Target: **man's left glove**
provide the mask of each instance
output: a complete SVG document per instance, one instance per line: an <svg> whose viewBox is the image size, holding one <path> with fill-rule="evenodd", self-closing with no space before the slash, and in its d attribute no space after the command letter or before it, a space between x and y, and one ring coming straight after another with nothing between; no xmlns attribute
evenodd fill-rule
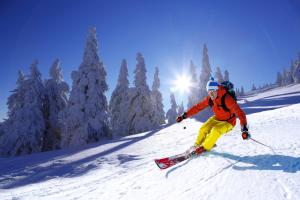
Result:
<svg viewBox="0 0 300 200"><path fill-rule="evenodd" d="M176 120L178 123L187 118L187 114L185 111L182 115L177 117Z"/></svg>
<svg viewBox="0 0 300 200"><path fill-rule="evenodd" d="M248 133L248 129L246 125L244 125L241 127L242 137L244 140L250 139L251 135Z"/></svg>

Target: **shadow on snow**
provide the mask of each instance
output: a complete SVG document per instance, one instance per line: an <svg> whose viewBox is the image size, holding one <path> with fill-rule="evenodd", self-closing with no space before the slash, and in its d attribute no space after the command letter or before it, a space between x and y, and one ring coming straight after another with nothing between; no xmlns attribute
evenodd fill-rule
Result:
<svg viewBox="0 0 300 200"><path fill-rule="evenodd" d="M229 162L232 163L228 165L223 168L207 179L208 180L214 177L219 174L223 171L229 168L242 171L247 170L270 170L281 171L289 173L295 173L300 170L300 157L296 157L281 155L272 155L268 154L264 155L248 156L239 156L228 153L221 153L213 151L209 152L209 154L217 156L220 156L226 159L232 160L235 162ZM168 170L166 174L165 173L165 178L168 178L170 174L179 168L180 168L186 165L191 159L190 159L185 162ZM247 164L247 166L242 166L237 164ZM203 156L199 156L200 159ZM199 157L194 157L197 158Z"/></svg>
<svg viewBox="0 0 300 200"><path fill-rule="evenodd" d="M232 168L236 170L274 170L286 172L291 173L295 173L300 170L300 157L296 157L281 155L273 155L269 154L252 156L239 156L227 153L223 153L213 152L212 150L211 154L214 155L220 156L231 160L237 161L237 162ZM240 166L236 164L241 163L248 164L250 165L244 166Z"/></svg>
<svg viewBox="0 0 300 200"><path fill-rule="evenodd" d="M277 99L275 94L273 97L269 97L263 98L255 101L244 103L246 104L241 104L241 108L245 111L246 114L250 114L264 111L277 109L278 108L288 106L293 104L300 103L300 93L298 92L293 93L295 94L299 94L299 96L284 96L278 95Z"/></svg>
<svg viewBox="0 0 300 200"><path fill-rule="evenodd" d="M131 145L147 138L164 128L168 127L168 125L164 125L157 129L149 132L144 135L131 138L126 138L122 140L118 140L117 142L123 141L123 143L119 144L114 147L81 159L67 163L64 158L86 150L98 147L100 145L105 143L101 142L91 145L87 148L75 149L68 149L41 153L18 157L16 158L8 158L0 159L0 189L10 189L41 182L59 177L67 177L67 178L80 176L87 173L91 170L101 167L100 163L109 163L113 161L103 157L115 152ZM122 165L130 161L141 159L136 155L119 154L113 163L117 162L117 164ZM113 143L117 141L110 141ZM110 143L107 140L106 143Z"/></svg>

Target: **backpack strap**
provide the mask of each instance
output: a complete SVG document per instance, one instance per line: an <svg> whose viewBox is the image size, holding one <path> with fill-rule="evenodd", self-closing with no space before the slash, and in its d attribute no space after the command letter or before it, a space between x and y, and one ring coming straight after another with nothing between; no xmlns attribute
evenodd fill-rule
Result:
<svg viewBox="0 0 300 200"><path fill-rule="evenodd" d="M211 98L209 98L209 106L212 107L213 106L213 102Z"/></svg>
<svg viewBox="0 0 300 200"><path fill-rule="evenodd" d="M227 112L231 112L230 111L226 105L225 101L226 95L230 95L231 97L230 93L226 93L222 96L221 101L221 105L223 109ZM228 121L236 116L235 113L231 113L230 117L225 121Z"/></svg>
<svg viewBox="0 0 300 200"><path fill-rule="evenodd" d="M226 96L229 95L227 92L221 97L221 105L224 111L225 110L227 112L229 112L230 111L226 105L225 100Z"/></svg>
<svg viewBox="0 0 300 200"><path fill-rule="evenodd" d="M225 103L225 101L226 95L229 93L225 93L221 98L221 105L217 105L223 108L223 110L225 110L227 112L231 111L227 108L227 107ZM211 108L214 104L211 98L209 98L209 105Z"/></svg>
<svg viewBox="0 0 300 200"><path fill-rule="evenodd" d="M229 94L228 92L224 94L221 98L221 105L217 105L221 107L222 107L224 111L229 112L230 112L229 108L226 106L225 99L227 95L230 95L231 97L230 92ZM211 108L214 104L211 98L209 100L209 105Z"/></svg>

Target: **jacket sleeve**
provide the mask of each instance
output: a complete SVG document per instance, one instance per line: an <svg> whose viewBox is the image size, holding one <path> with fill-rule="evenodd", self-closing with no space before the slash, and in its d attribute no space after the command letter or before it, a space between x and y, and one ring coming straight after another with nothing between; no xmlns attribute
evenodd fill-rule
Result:
<svg viewBox="0 0 300 200"><path fill-rule="evenodd" d="M225 99L225 103L227 107L230 111L230 112L235 114L236 115L237 115L240 120L240 125L242 126L247 124L247 121L246 116L244 112L240 107L236 101L229 95L227 95Z"/></svg>
<svg viewBox="0 0 300 200"><path fill-rule="evenodd" d="M196 114L202 110L209 106L209 99L210 97L208 96L203 99L203 100L192 107L186 112L188 118L189 117L190 117Z"/></svg>

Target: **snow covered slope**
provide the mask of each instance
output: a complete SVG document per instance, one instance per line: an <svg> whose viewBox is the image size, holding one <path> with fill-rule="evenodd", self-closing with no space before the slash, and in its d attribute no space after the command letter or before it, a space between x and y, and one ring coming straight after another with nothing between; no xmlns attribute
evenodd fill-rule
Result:
<svg viewBox="0 0 300 200"><path fill-rule="evenodd" d="M285 89L274 90L274 91L246 98L248 103L242 104L250 109L258 103L271 98L270 105L277 105L284 97L287 102L293 99L293 105L271 110L266 109L262 111L268 104L261 105L260 109L247 116L253 138L272 147L275 151L251 141L243 141L240 135L239 125L231 132L220 139L216 148L211 152L190 160L166 170L159 170L153 161L153 159L184 152L194 141L201 123L190 119L168 127L163 127L159 130L126 137L119 140L105 141L92 145L87 148L69 149L13 158L0 158L0 199L102 199L156 199L164 200L169 199L215 199L247 199L252 200L277 199L300 199L300 98L294 99L297 89L290 92L279 92Z"/></svg>
<svg viewBox="0 0 300 200"><path fill-rule="evenodd" d="M247 114L250 114L263 111L275 109L283 107L297 103L300 103L300 84L292 84L294 85L290 85L283 87L267 90L263 92L257 94L253 94L243 97L242 98L239 102L242 106Z"/></svg>

